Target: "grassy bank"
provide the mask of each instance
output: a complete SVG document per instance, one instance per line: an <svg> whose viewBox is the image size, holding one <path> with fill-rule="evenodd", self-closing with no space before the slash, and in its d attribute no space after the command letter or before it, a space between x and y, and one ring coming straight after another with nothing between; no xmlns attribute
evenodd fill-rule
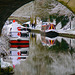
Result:
<svg viewBox="0 0 75 75"><path fill-rule="evenodd" d="M40 32L42 31L38 30L31 29L31 32L36 33L42 33Z"/></svg>
<svg viewBox="0 0 75 75"><path fill-rule="evenodd" d="M59 36L71 38L75 38L75 35L73 34L61 33L59 33Z"/></svg>

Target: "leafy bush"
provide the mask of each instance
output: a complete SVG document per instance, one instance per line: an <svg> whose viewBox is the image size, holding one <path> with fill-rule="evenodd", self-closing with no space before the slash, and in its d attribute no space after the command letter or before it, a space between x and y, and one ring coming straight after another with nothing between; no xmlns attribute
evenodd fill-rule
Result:
<svg viewBox="0 0 75 75"><path fill-rule="evenodd" d="M0 68L0 75L2 74L5 75L3 74L7 75L12 73L13 72L13 68L12 67L8 67L6 68Z"/></svg>

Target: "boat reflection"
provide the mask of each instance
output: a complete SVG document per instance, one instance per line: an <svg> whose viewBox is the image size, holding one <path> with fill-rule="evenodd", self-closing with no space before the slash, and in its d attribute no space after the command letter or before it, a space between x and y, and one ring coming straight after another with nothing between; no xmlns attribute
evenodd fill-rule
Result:
<svg viewBox="0 0 75 75"><path fill-rule="evenodd" d="M34 34L33 32L31 35L32 38L35 38L36 36L35 32Z"/></svg>
<svg viewBox="0 0 75 75"><path fill-rule="evenodd" d="M43 45L43 46L47 46L50 47L54 45L55 45L56 39L57 38L52 38L44 36L41 36L41 41Z"/></svg>
<svg viewBox="0 0 75 75"><path fill-rule="evenodd" d="M24 48L29 47L29 40L22 40L20 39L16 40L12 39L11 41L10 39L10 47L13 48Z"/></svg>
<svg viewBox="0 0 75 75"><path fill-rule="evenodd" d="M29 54L29 51L25 50L21 50L15 51L17 50L11 50L10 52L10 56L25 56Z"/></svg>
<svg viewBox="0 0 75 75"><path fill-rule="evenodd" d="M29 33L24 33L24 34L21 34L21 36L18 35L16 36L15 34L17 34L17 33L13 34L13 36L10 36L10 40L9 43L11 44L9 46L10 46L10 49L9 49L9 56L8 56L10 60L12 61L12 64L13 64L13 68L15 68L15 67L17 64L20 64L21 61L25 61L27 58L29 54ZM21 36L23 36L21 37ZM19 37L18 36L19 36Z"/></svg>

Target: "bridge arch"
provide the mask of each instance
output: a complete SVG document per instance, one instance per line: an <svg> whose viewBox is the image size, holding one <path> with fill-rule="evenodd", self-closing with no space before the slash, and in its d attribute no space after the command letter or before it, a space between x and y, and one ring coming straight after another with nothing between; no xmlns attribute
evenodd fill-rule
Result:
<svg viewBox="0 0 75 75"><path fill-rule="evenodd" d="M33 1L35 0L0 0L0 33L1 33L2 28L5 22L10 15L16 10L25 4L29 2Z"/></svg>

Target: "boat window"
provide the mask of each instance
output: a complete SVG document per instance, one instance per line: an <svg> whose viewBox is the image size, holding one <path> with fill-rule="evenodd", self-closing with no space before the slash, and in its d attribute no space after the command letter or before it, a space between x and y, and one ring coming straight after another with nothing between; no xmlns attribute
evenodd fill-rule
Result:
<svg viewBox="0 0 75 75"><path fill-rule="evenodd" d="M47 25L46 30L50 29L49 28L49 25Z"/></svg>
<svg viewBox="0 0 75 75"><path fill-rule="evenodd" d="M49 44L48 40L46 38L46 43Z"/></svg>
<svg viewBox="0 0 75 75"><path fill-rule="evenodd" d="M25 51L21 51L21 54L27 54L29 52Z"/></svg>

